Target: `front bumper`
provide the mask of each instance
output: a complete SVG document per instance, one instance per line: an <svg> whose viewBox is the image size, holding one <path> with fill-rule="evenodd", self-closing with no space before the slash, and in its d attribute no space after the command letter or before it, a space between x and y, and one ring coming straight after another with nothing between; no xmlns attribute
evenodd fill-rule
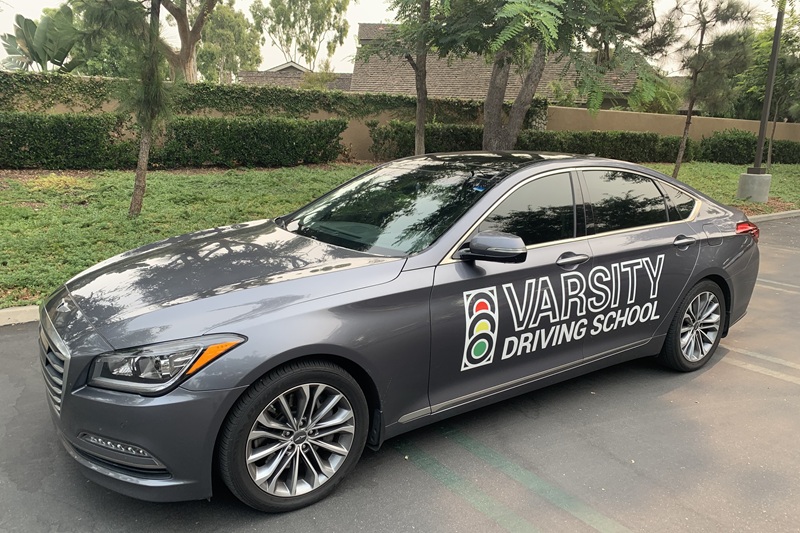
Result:
<svg viewBox="0 0 800 533"><path fill-rule="evenodd" d="M209 498L212 494L212 462L217 434L228 412L245 388L207 391L192 391L180 387L163 396L151 397L90 387L86 385L88 369L95 354L108 350L77 313L71 317L58 316L51 322L51 315L43 313L39 339L40 359L48 405L60 439L68 452L81 466L86 476L102 486L129 496L150 501L176 501ZM69 319L74 327L60 329L69 333L66 339L61 338L58 327ZM72 331L79 331L81 336L68 336Z"/></svg>
<svg viewBox="0 0 800 533"><path fill-rule="evenodd" d="M120 493L140 499L159 502L204 499L212 496L212 465L216 438L225 415L244 389L195 392L179 388L162 397L149 398L136 395L84 387L64 396L60 414L50 400L51 415L61 440L69 454L80 464L85 475L100 485ZM120 452L110 447L97 444L96 436L106 443L125 443L140 453L135 454Z"/></svg>

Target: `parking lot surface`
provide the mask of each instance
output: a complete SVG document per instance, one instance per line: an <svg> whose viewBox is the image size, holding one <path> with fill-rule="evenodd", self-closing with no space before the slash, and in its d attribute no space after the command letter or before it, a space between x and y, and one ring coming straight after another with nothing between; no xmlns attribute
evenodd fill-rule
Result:
<svg viewBox="0 0 800 533"><path fill-rule="evenodd" d="M682 374L664 370L649 359L628 363L494 405L388 441L378 453L369 451L333 496L312 507L284 515L262 515L242 505L220 485L211 501L164 504L142 502L113 493L86 480L55 438L46 403L36 347L36 323L0 327L0 531L193 531L393 532L508 531L797 531L800 523L800 349L800 324L797 304L800 292L800 217L761 223L761 271L748 315L730 331L711 363L696 373Z"/></svg>

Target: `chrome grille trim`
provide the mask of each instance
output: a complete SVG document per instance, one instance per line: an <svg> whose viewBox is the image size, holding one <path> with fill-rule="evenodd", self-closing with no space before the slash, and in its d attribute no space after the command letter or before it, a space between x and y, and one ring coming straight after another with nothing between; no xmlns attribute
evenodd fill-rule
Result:
<svg viewBox="0 0 800 533"><path fill-rule="evenodd" d="M39 337L41 355L40 360L42 367L42 373L46 386L48 397L56 412L60 415L64 392L64 387L70 354L65 344L56 331L47 313L43 309L41 313Z"/></svg>

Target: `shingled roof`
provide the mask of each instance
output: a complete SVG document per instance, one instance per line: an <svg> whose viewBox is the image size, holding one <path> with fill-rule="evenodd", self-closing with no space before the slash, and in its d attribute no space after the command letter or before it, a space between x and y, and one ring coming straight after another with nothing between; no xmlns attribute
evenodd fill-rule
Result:
<svg viewBox="0 0 800 533"><path fill-rule="evenodd" d="M463 59L428 57L427 68L427 84L429 96L439 98L483 99L486 95L493 66L485 58L473 55ZM380 92L394 94L415 94L415 83L413 70L404 58L397 56L383 58L373 55L366 60L356 55L351 90L355 92ZM578 76L575 67L557 56L549 56L536 95L554 100L553 86L560 83L566 90L575 86ZM622 74L618 72L609 72L604 79L605 83L615 88L624 97L635 87L636 77L635 73ZM389 24L359 24L359 39L362 46L382 37L395 25ZM522 75L513 72L509 78L506 95L507 99L514 99L522 83ZM576 97L576 104L586 103L586 98Z"/></svg>
<svg viewBox="0 0 800 533"><path fill-rule="evenodd" d="M247 85L263 85L282 86L294 88L299 88L304 81L305 73L292 69L278 71L241 71L237 74L239 83ZM352 74L348 73L335 73L336 78L327 84L328 89L333 90L350 91L351 86Z"/></svg>

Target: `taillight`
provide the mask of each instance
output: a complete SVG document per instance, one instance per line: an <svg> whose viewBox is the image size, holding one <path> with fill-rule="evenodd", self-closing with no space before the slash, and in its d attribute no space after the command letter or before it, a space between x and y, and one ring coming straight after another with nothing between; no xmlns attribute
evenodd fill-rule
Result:
<svg viewBox="0 0 800 533"><path fill-rule="evenodd" d="M760 231L758 227L753 223L749 221L746 221L737 223L736 230L736 234L750 234L756 242L758 242Z"/></svg>

